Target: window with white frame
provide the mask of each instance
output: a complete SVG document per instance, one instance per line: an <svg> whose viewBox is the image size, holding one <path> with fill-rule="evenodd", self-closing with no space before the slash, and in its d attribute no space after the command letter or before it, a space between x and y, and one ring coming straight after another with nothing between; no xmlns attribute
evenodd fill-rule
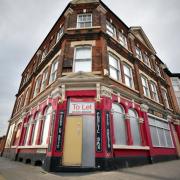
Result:
<svg viewBox="0 0 180 180"><path fill-rule="evenodd" d="M124 47L127 49L128 48L127 43L127 39L125 35L121 32L119 32L119 43Z"/></svg>
<svg viewBox="0 0 180 180"><path fill-rule="evenodd" d="M140 135L139 122L138 115L136 111L132 109L128 109L130 110L128 111L130 120L131 132L133 141L133 145L141 145L141 139Z"/></svg>
<svg viewBox="0 0 180 180"><path fill-rule="evenodd" d="M113 105L112 103L112 108L113 120L114 132L115 140L115 144L120 145L126 145L127 143L126 124L125 126L125 114L124 110L122 106L114 103Z"/></svg>
<svg viewBox="0 0 180 180"><path fill-rule="evenodd" d="M120 74L119 59L118 58L110 53L109 54L109 73L110 77L111 77L116 80L119 80L120 78Z"/></svg>
<svg viewBox="0 0 180 180"><path fill-rule="evenodd" d="M169 104L169 100L167 95L167 91L163 88L162 89L162 93L165 104L166 108L170 108Z"/></svg>
<svg viewBox="0 0 180 180"><path fill-rule="evenodd" d="M41 77L38 77L36 81L34 92L33 98L34 97L40 92L41 82Z"/></svg>
<svg viewBox="0 0 180 180"><path fill-rule="evenodd" d="M141 78L142 82L143 90L145 96L150 97L150 93L149 89L148 80L145 76L142 75Z"/></svg>
<svg viewBox="0 0 180 180"><path fill-rule="evenodd" d="M136 53L136 57L141 60L142 60L142 53L140 48L136 46L135 49Z"/></svg>
<svg viewBox="0 0 180 180"><path fill-rule="evenodd" d="M92 27L92 14L79 14L77 17L77 28L85 28Z"/></svg>
<svg viewBox="0 0 180 180"><path fill-rule="evenodd" d="M30 117L29 118L27 122L24 127L25 127L25 134L24 141L24 145L28 145L28 141L30 137L30 131L31 127L30 129L31 126L32 116Z"/></svg>
<svg viewBox="0 0 180 180"><path fill-rule="evenodd" d="M50 83L54 82L56 80L58 67L58 60L55 60L52 64L51 68L50 79Z"/></svg>
<svg viewBox="0 0 180 180"><path fill-rule="evenodd" d="M59 30L57 34L56 41L56 43L60 40L63 35L64 31L64 26L62 26Z"/></svg>
<svg viewBox="0 0 180 180"><path fill-rule="evenodd" d="M147 54L143 54L143 62L149 67L151 67L150 62L150 60Z"/></svg>
<svg viewBox="0 0 180 180"><path fill-rule="evenodd" d="M158 92L157 91L157 87L155 83L151 81L150 83L152 95L152 99L158 102L159 102Z"/></svg>
<svg viewBox="0 0 180 180"><path fill-rule="evenodd" d="M163 121L157 117L152 117L150 116L148 117L150 129L151 135L152 143L154 147L167 147L171 148L174 147L172 139L171 132L168 122L165 120Z"/></svg>
<svg viewBox="0 0 180 180"><path fill-rule="evenodd" d="M41 60L40 58L40 63L44 60L47 54L47 51L45 49L42 53Z"/></svg>
<svg viewBox="0 0 180 180"><path fill-rule="evenodd" d="M74 61L74 72L82 71L85 72L91 72L92 70L92 47L90 46L80 46L75 48Z"/></svg>
<svg viewBox="0 0 180 180"><path fill-rule="evenodd" d="M124 75L126 87L127 86L131 88L133 88L133 84L134 86L133 82L133 78L132 69L129 65L125 64L123 65Z"/></svg>
<svg viewBox="0 0 180 180"><path fill-rule="evenodd" d="M50 123L52 115L52 106L48 106L50 107L47 107L46 111L45 109L44 120L43 124L42 137L41 136L42 139L42 144L47 144L47 141L50 130Z"/></svg>
<svg viewBox="0 0 180 180"><path fill-rule="evenodd" d="M108 21L106 21L106 30L107 34L108 34L112 37L116 38L116 30L114 26Z"/></svg>
<svg viewBox="0 0 180 180"><path fill-rule="evenodd" d="M43 73L42 77L41 90L42 91L45 89L48 83L48 69L46 69Z"/></svg>

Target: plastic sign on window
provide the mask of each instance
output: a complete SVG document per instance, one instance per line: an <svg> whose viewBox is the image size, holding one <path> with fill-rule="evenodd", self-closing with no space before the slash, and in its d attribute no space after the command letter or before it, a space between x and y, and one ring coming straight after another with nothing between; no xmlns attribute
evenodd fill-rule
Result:
<svg viewBox="0 0 180 180"><path fill-rule="evenodd" d="M91 101L87 101L86 103L86 100L82 101L81 100L77 101L79 100L73 100L73 98L70 102L69 109L69 114L95 114L95 103Z"/></svg>

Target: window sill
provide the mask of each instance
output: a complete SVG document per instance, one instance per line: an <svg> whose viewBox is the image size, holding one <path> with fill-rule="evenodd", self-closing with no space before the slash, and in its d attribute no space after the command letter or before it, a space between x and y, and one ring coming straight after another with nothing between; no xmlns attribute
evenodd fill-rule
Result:
<svg viewBox="0 0 180 180"><path fill-rule="evenodd" d="M100 26L91 26L93 27L89 27L79 28L67 28L68 31L75 30L85 30L88 29L86 30L91 29L100 29L102 27Z"/></svg>
<svg viewBox="0 0 180 180"><path fill-rule="evenodd" d="M118 145L114 144L113 147L113 149L128 149L132 150L130 149L139 150L150 150L150 147L148 146L135 146L131 145L133 146L125 145Z"/></svg>
<svg viewBox="0 0 180 180"><path fill-rule="evenodd" d="M169 147L157 146L153 146L153 148L158 148L171 149L175 149L175 147Z"/></svg>
<svg viewBox="0 0 180 180"><path fill-rule="evenodd" d="M149 97L144 95L144 97L148 99L149 100L150 100L155 103L159 105L164 106L164 105L154 100Z"/></svg>
<svg viewBox="0 0 180 180"><path fill-rule="evenodd" d="M19 149L44 149L48 148L48 145L33 145L31 146L14 146L17 147Z"/></svg>

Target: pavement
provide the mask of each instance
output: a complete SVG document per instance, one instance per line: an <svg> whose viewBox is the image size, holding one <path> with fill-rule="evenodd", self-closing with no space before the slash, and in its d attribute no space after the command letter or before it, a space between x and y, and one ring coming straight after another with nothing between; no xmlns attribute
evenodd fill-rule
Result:
<svg viewBox="0 0 180 180"><path fill-rule="evenodd" d="M0 180L67 180L71 179L72 180L180 180L180 160L177 160L160 163L155 164L136 167L116 170L114 171L103 172L103 171L99 172L77 173L48 173L45 171L40 167L25 164L18 162L12 161L8 159L0 157Z"/></svg>

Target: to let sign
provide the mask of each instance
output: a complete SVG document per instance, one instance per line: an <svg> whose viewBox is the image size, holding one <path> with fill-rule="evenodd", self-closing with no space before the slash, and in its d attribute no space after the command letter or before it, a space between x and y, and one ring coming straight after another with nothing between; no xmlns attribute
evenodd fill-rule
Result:
<svg viewBox="0 0 180 180"><path fill-rule="evenodd" d="M94 114L95 112L95 106L94 102L70 102L69 109L69 114Z"/></svg>

